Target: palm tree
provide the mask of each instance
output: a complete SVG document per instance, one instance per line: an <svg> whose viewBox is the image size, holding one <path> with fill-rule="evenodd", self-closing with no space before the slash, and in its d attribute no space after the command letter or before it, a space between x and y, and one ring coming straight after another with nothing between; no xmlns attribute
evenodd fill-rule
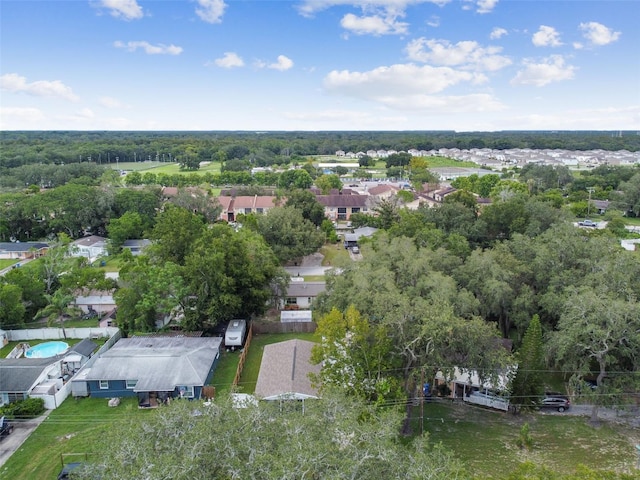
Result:
<svg viewBox="0 0 640 480"><path fill-rule="evenodd" d="M62 289L58 289L51 295L45 293L45 298L47 299L48 305L40 310L36 315L35 319L46 318L48 322L48 326L51 326L54 322L58 321L62 329L64 338L66 339L66 333L64 329L64 322L65 316L75 316L78 312L78 308L76 307L69 306L75 297L71 294L66 292Z"/></svg>

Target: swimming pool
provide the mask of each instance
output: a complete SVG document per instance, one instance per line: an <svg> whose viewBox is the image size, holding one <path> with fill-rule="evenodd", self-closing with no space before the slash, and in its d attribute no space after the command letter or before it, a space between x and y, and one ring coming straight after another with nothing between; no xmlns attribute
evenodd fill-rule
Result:
<svg viewBox="0 0 640 480"><path fill-rule="evenodd" d="M28 349L25 353L25 357L30 358L44 358L51 357L64 352L70 347L66 342L60 341L51 341L36 345Z"/></svg>

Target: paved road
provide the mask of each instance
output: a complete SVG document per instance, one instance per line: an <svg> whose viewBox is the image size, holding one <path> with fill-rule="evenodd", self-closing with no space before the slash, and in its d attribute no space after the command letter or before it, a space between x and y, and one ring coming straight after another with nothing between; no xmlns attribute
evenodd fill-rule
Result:
<svg viewBox="0 0 640 480"><path fill-rule="evenodd" d="M46 411L43 415L35 419L26 421L17 422L13 422L14 428L12 433L0 441L0 466L4 465L4 464L14 452L18 450L19 448L34 430L47 418L49 411Z"/></svg>
<svg viewBox="0 0 640 480"><path fill-rule="evenodd" d="M301 266L296 266L292 267L285 267L285 269L292 277L301 276L320 276L324 275L327 271L332 269L334 267L318 266L311 266L307 267Z"/></svg>

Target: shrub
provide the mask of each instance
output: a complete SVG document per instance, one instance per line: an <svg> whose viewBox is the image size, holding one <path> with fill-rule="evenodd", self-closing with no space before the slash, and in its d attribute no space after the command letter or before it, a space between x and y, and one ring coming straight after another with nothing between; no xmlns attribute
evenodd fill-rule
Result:
<svg viewBox="0 0 640 480"><path fill-rule="evenodd" d="M12 419L18 419L33 418L38 416L45 412L44 400L40 398L28 398L28 399L16 401L4 406L0 410L1 415L4 415Z"/></svg>

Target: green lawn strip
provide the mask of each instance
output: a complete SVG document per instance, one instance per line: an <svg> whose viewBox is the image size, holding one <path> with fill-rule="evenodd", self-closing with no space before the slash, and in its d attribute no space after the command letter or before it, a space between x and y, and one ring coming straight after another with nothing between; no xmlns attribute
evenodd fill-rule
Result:
<svg viewBox="0 0 640 480"><path fill-rule="evenodd" d="M239 351L228 352L223 350L215 370L210 384L216 388L216 396L230 391L237 369L241 352Z"/></svg>
<svg viewBox="0 0 640 480"><path fill-rule="evenodd" d="M476 472L479 478L503 478L521 462L531 461L539 465L545 465L558 472L567 473L573 472L577 465L582 464L594 469L626 471L632 467L634 460L632 428L604 424L598 428L588 426L587 418L567 415L552 415L537 413L526 413L517 416L467 405L453 404L429 403L424 406L425 417L424 426L434 444L440 442L466 464L470 472ZM525 422L529 423L532 448L523 450L516 445L520 429ZM419 424L415 418L420 416L418 409L414 409L413 432L419 432Z"/></svg>
<svg viewBox="0 0 640 480"><path fill-rule="evenodd" d="M4 269L19 262L21 260L17 259L0 259L0 270Z"/></svg>
<svg viewBox="0 0 640 480"><path fill-rule="evenodd" d="M151 410L140 410L137 406L137 398L122 399L118 407L108 407L106 399L81 398L76 400L70 397L58 408L50 412L48 417L29 437L25 442L8 460L0 469L0 478L11 478L12 480L55 479L62 466L62 457L66 464L81 459L86 455L90 458L100 454L98 439L103 431L123 422L127 422L134 417L151 414Z"/></svg>

